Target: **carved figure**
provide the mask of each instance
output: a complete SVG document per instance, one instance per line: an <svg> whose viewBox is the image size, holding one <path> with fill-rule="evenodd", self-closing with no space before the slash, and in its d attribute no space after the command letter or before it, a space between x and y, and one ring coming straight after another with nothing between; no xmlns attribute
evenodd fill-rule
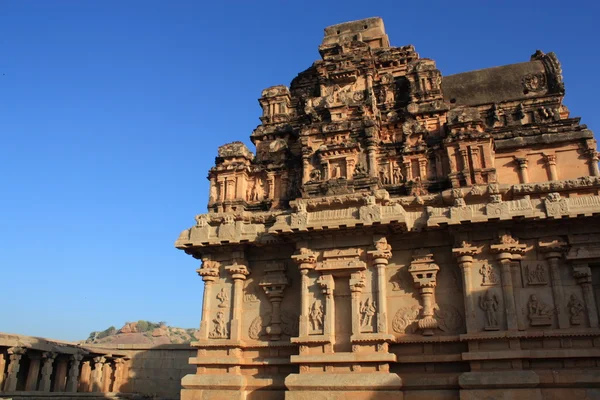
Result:
<svg viewBox="0 0 600 400"><path fill-rule="evenodd" d="M501 282L495 270L491 265L485 264L480 268L479 272L482 276L482 280L481 285L484 286L488 286L497 285Z"/></svg>
<svg viewBox="0 0 600 400"><path fill-rule="evenodd" d="M253 280L249 279L246 282L244 289L244 302L255 302L259 301L257 294L256 286L252 285Z"/></svg>
<svg viewBox="0 0 600 400"><path fill-rule="evenodd" d="M227 304L226 304L229 299L229 297L227 293L224 288L221 288L220 292L218 293L216 297L219 301L220 302L218 306L220 308L226 308L227 306Z"/></svg>
<svg viewBox="0 0 600 400"><path fill-rule="evenodd" d="M527 282L530 285L542 285L547 284L546 274L543 265L537 264L535 269L528 266L525 267L526 272Z"/></svg>
<svg viewBox="0 0 600 400"><path fill-rule="evenodd" d="M486 318L485 330L499 330L497 314L499 305L498 299L495 294L493 294L491 290L487 290L484 296L479 296L479 305L481 309L485 312Z"/></svg>
<svg viewBox="0 0 600 400"><path fill-rule="evenodd" d="M536 294L531 294L527 305L528 307L528 315L532 326L538 326L551 325L552 319L553 309L549 306L538 300Z"/></svg>
<svg viewBox="0 0 600 400"><path fill-rule="evenodd" d="M381 182L385 185L390 184L390 179L389 174L387 170L387 168L383 167L380 172Z"/></svg>
<svg viewBox="0 0 600 400"><path fill-rule="evenodd" d="M403 182L404 182L404 177L399 166L396 166L393 170L393 183L395 184L399 184Z"/></svg>
<svg viewBox="0 0 600 400"><path fill-rule="evenodd" d="M310 176L311 181L321 181L321 171L318 169L313 169L315 170L311 171Z"/></svg>
<svg viewBox="0 0 600 400"><path fill-rule="evenodd" d="M361 317L361 327L367 328L372 326L372 321L373 317L376 313L375 302L371 302L370 298L367 298L364 303L362 301L359 306Z"/></svg>
<svg viewBox="0 0 600 400"><path fill-rule="evenodd" d="M367 172L363 164L362 163L358 163L355 168L354 170L353 177L359 177L366 176L367 174Z"/></svg>
<svg viewBox="0 0 600 400"><path fill-rule="evenodd" d="M582 322L582 313L585 309L583 303L574 295L576 294L571 294L570 299L567 305L570 315L570 321L572 325L580 325Z"/></svg>
<svg viewBox="0 0 600 400"><path fill-rule="evenodd" d="M213 320L214 326L213 330L209 335L210 338L218 339L222 339L227 338L228 335L226 323L223 312L219 311L216 318Z"/></svg>
<svg viewBox="0 0 600 400"><path fill-rule="evenodd" d="M324 311L323 306L321 302L315 301L312 305L309 315L309 319L311 323L313 330L323 330L323 323Z"/></svg>

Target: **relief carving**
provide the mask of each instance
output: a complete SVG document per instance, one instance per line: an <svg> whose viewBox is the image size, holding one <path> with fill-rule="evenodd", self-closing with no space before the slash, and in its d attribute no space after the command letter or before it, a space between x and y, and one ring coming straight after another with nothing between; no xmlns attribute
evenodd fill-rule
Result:
<svg viewBox="0 0 600 400"><path fill-rule="evenodd" d="M267 312L254 318L249 327L248 332L248 337L253 340L270 339L272 338L272 333L267 330L272 324L273 313ZM283 310L280 314L281 326L281 333L290 337L298 336L298 316L296 313Z"/></svg>
<svg viewBox="0 0 600 400"><path fill-rule="evenodd" d="M526 265L524 268L524 274L528 285L546 285L548 282L545 269L543 265L538 263L535 267L532 265Z"/></svg>
<svg viewBox="0 0 600 400"><path fill-rule="evenodd" d="M531 293L529 300L527 304L528 310L528 317L529 317L531 326L544 326L551 325L552 323L553 308L537 299L537 295Z"/></svg>
<svg viewBox="0 0 600 400"><path fill-rule="evenodd" d="M218 293L216 297L219 302L218 307L220 308L224 308L228 307L227 301L228 303L229 299L229 296L225 290L225 288L221 288L220 292Z"/></svg>
<svg viewBox="0 0 600 400"><path fill-rule="evenodd" d="M571 294L569 301L567 305L569 311L570 317L570 321L571 325L581 325L582 321L583 321L583 317L582 313L585 311L585 307L581 301L577 297L575 294Z"/></svg>
<svg viewBox="0 0 600 400"><path fill-rule="evenodd" d="M218 339L224 339L228 338L227 322L226 322L223 311L219 311L215 319L213 319L213 325L214 323L213 329L209 334L209 338Z"/></svg>
<svg viewBox="0 0 600 400"><path fill-rule="evenodd" d="M324 320L323 321L324 313L324 308L321 302L317 300L312 303L309 314L309 320L312 326L312 330L322 332Z"/></svg>
<svg viewBox="0 0 600 400"><path fill-rule="evenodd" d="M482 275L482 279L481 286L494 286L500 284L500 279L493 266L486 263L482 265L482 266L479 270L480 275Z"/></svg>
<svg viewBox="0 0 600 400"><path fill-rule="evenodd" d="M248 278L245 282L244 291L244 302L247 303L252 303L259 302L258 292L257 287L253 284L253 280Z"/></svg>
<svg viewBox="0 0 600 400"><path fill-rule="evenodd" d="M404 307L399 309L396 313L392 321L392 328L395 332L403 334L411 334L415 333L418 328L416 323L422 308L420 305L414 305L411 307Z"/></svg>
<svg viewBox="0 0 600 400"><path fill-rule="evenodd" d="M489 288L483 296L479 295L479 306L485 313L485 323L484 330L489 331L494 331L500 329L498 321L499 302L496 296Z"/></svg>
<svg viewBox="0 0 600 400"><path fill-rule="evenodd" d="M444 303L438 303L434 310L434 316L438 323L438 329L447 334L455 334L459 333L463 330L464 322L464 318L459 309L452 305Z"/></svg>
<svg viewBox="0 0 600 400"><path fill-rule="evenodd" d="M364 303L361 301L359 306L360 314L360 320L361 330L365 332L373 332L373 318L376 313L375 302L368 298L367 298Z"/></svg>

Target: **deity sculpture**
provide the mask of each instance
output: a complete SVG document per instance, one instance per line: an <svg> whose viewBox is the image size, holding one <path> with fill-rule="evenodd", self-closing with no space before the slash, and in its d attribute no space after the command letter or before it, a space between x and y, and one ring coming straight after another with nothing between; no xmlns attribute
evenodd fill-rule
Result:
<svg viewBox="0 0 600 400"><path fill-rule="evenodd" d="M528 315L532 326L551 325L552 319L553 309L549 306L538 300L536 294L531 294L527 305L528 307Z"/></svg>
<svg viewBox="0 0 600 400"><path fill-rule="evenodd" d="M491 290L488 290L483 297L479 295L479 305L482 310L485 311L486 319L485 330L499 330L497 314L499 305L498 299L495 294L493 294Z"/></svg>
<svg viewBox="0 0 600 400"><path fill-rule="evenodd" d="M361 323L361 327L371 327L373 317L376 313L375 302L371 302L370 298L367 298L364 303L362 301L360 304Z"/></svg>
<svg viewBox="0 0 600 400"><path fill-rule="evenodd" d="M221 288L220 292L218 293L216 297L219 301L220 302L218 306L219 308L223 308L227 307L227 304L226 304L229 299L229 297L227 293L224 288Z"/></svg>
<svg viewBox="0 0 600 400"><path fill-rule="evenodd" d="M569 312L571 316L570 321L572 325L580 325L582 321L582 313L585 309L583 303L574 295L576 294L571 294L570 299L567 305Z"/></svg>
<svg viewBox="0 0 600 400"><path fill-rule="evenodd" d="M224 314L222 311L218 311L216 319L213 319L214 327L212 331L209 336L210 338L219 339L227 338L228 334Z"/></svg>
<svg viewBox="0 0 600 400"><path fill-rule="evenodd" d="M323 327L323 319L324 313L323 306L320 302L316 301L312 305L309 315L309 319L311 323L313 330L321 330Z"/></svg>
<svg viewBox="0 0 600 400"><path fill-rule="evenodd" d="M393 184L399 184L403 182L404 181L404 177L399 166L395 166L393 170Z"/></svg>

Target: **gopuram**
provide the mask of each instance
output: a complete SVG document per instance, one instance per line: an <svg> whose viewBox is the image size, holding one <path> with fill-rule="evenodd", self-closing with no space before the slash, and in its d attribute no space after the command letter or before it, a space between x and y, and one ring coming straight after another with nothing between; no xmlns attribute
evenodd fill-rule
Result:
<svg viewBox="0 0 600 400"><path fill-rule="evenodd" d="M196 216L194 226L182 232L175 245L202 262L197 271L205 283L197 356L190 359L197 372L182 379L182 399L362 399L600 399L600 338L598 305L600 293L600 181L596 143L591 132L562 103L565 92L560 63L554 53L534 52L529 61L443 77L432 59L421 58L413 46L391 47L381 19L372 18L327 27L319 51L322 58L293 79L289 88L281 85L265 89L259 101L262 110L261 123L251 134L255 155L241 141L222 145L210 174L208 213Z"/></svg>

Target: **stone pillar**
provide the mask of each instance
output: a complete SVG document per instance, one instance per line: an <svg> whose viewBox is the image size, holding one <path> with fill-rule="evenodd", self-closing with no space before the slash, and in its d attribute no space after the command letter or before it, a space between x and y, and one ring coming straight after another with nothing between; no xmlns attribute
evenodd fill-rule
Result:
<svg viewBox="0 0 600 400"><path fill-rule="evenodd" d="M201 268L197 269L196 271L202 278L205 284L203 295L202 314L199 335L199 339L208 339L209 335L211 318L210 317L210 311L212 295L212 288L213 284L219 277L219 263L206 258L203 260Z"/></svg>
<svg viewBox="0 0 600 400"><path fill-rule="evenodd" d="M79 353L74 354L70 357L71 363L69 368L66 389L67 392L77 392L79 375L79 369L80 363L83 358L83 355Z"/></svg>
<svg viewBox="0 0 600 400"><path fill-rule="evenodd" d="M437 273L440 267L434 263L432 254L425 250L418 250L413 256L413 260L408 269L413 279L415 287L419 289L422 301L421 319L416 323L424 336L430 336L434 334L434 330L438 327L438 323L434 316L433 299Z"/></svg>
<svg viewBox="0 0 600 400"><path fill-rule="evenodd" d="M6 366L6 359L4 354L2 353L0 353L0 393L2 390L4 385L4 381L5 377L4 373Z"/></svg>
<svg viewBox="0 0 600 400"><path fill-rule="evenodd" d="M529 181L528 168L528 160L525 158L515 158L516 163L517 162L519 169L521 183L528 183Z"/></svg>
<svg viewBox="0 0 600 400"><path fill-rule="evenodd" d="M377 146L374 140L369 140L367 144L367 152L368 162L369 176L374 177L378 177L378 169L376 161L376 150Z"/></svg>
<svg viewBox="0 0 600 400"><path fill-rule="evenodd" d="M230 273L233 280L233 314L231 324L231 329L230 338L235 341L240 341L241 339L243 290L244 282L250 273L250 269L242 263L245 263L243 252L235 252L233 255L234 259L234 263L225 269Z"/></svg>
<svg viewBox="0 0 600 400"><path fill-rule="evenodd" d="M490 246L491 251L497 254L496 258L500 264L503 295L508 330L518 330L518 324L513 286L511 272L511 266L513 258L518 259L524 252L527 245L519 244L517 240L511 237L510 234L501 234L497 243Z"/></svg>
<svg viewBox="0 0 600 400"><path fill-rule="evenodd" d="M217 201L218 200L217 195L218 197L217 189L217 185L215 177L211 177L210 179L209 196L209 203L212 203Z"/></svg>
<svg viewBox="0 0 600 400"><path fill-rule="evenodd" d="M41 378L38 390L44 392L50 392L51 388L51 377L53 370L53 364L57 354L53 352L44 352L42 355L43 360L43 364Z"/></svg>
<svg viewBox="0 0 600 400"><path fill-rule="evenodd" d="M102 387L102 369L107 358L100 356L93 358L94 368L92 372L92 392L100 392Z"/></svg>
<svg viewBox="0 0 600 400"><path fill-rule="evenodd" d="M302 180L302 185L310 180L309 162L308 155L303 155L303 161Z"/></svg>
<svg viewBox="0 0 600 400"><path fill-rule="evenodd" d="M22 347L12 347L8 349L9 359L10 360L7 372L7 375L4 390L6 392L12 392L16 391L18 380L18 375L20 368L20 363L23 355L28 350Z"/></svg>
<svg viewBox="0 0 600 400"><path fill-rule="evenodd" d="M472 272L473 256L479 253L480 249L473 247L470 243L463 241L461 247L452 249L452 251L457 260L457 261L462 272L463 282L463 292L465 308L465 316L467 333L472 333L478 331L477 324L474 295L472 287Z"/></svg>
<svg viewBox="0 0 600 400"><path fill-rule="evenodd" d="M598 165L599 161L599 159L598 152L594 149L596 148L591 148L587 150L587 153L589 157L590 170L590 174L593 176L600 176L600 170Z"/></svg>
<svg viewBox="0 0 600 400"><path fill-rule="evenodd" d="M325 311L323 333L325 335L334 335L335 317L335 312L334 293L335 284L333 276L330 274L320 276L318 282L321 287L323 293L325 297Z"/></svg>
<svg viewBox="0 0 600 400"><path fill-rule="evenodd" d="M91 392L91 375L92 371L90 361L84 361L82 365L79 382L79 386L78 391L81 392Z"/></svg>
<svg viewBox="0 0 600 400"><path fill-rule="evenodd" d="M64 358L59 358L57 362L56 370L55 374L53 390L55 392L65 392L66 381L67 377L68 359Z"/></svg>
<svg viewBox="0 0 600 400"><path fill-rule="evenodd" d="M427 180L427 162L428 162L426 158L421 158L418 160L419 164L419 176L422 182Z"/></svg>
<svg viewBox="0 0 600 400"><path fill-rule="evenodd" d="M521 269L520 256L518 256L518 261L515 256L510 264L511 274L511 280L513 287L513 294L515 301L515 310L519 310L522 309L520 301L520 294L522 286L522 280ZM522 317L520 319L518 314L516 315L517 323L517 328L519 331L523 331L527 329L527 325Z"/></svg>
<svg viewBox="0 0 600 400"><path fill-rule="evenodd" d="M27 354L30 361L25 387L25 391L36 391L37 389L39 379L41 362L41 353L31 353Z"/></svg>
<svg viewBox="0 0 600 400"><path fill-rule="evenodd" d="M588 316L590 327L594 328L598 326L598 313L592 286L592 276L590 267L586 264L573 265L573 275L582 288L583 296Z"/></svg>
<svg viewBox="0 0 600 400"><path fill-rule="evenodd" d="M267 181L268 191L267 198L270 199L274 199L275 197L275 177L273 172L268 172L267 175Z"/></svg>
<svg viewBox="0 0 600 400"><path fill-rule="evenodd" d="M405 179L407 182L411 180L412 180L413 176L412 173L412 169L411 160L407 160L403 162L403 163L405 170Z"/></svg>
<svg viewBox="0 0 600 400"><path fill-rule="evenodd" d="M550 181L559 180L556 165L556 155L554 154L544 154L544 160L546 163L549 179Z"/></svg>
<svg viewBox="0 0 600 400"><path fill-rule="evenodd" d="M109 361L105 362L102 368L102 381L101 392L106 393L107 393L111 392L112 380L112 366L111 366Z"/></svg>
<svg viewBox="0 0 600 400"><path fill-rule="evenodd" d="M360 297L362 290L365 286L365 277L364 272L360 271L351 274L350 277L349 282L351 293L351 307L352 329L352 336L360 335L361 331L361 323L360 319L361 315L360 311Z"/></svg>
<svg viewBox="0 0 600 400"><path fill-rule="evenodd" d="M368 253L372 259L377 272L377 292L378 296L377 333L386 334L388 329L387 308L387 301L386 268L392 255L391 247L384 236L376 236L374 239L375 250L368 251Z"/></svg>
<svg viewBox="0 0 600 400"><path fill-rule="evenodd" d="M114 360L115 364L115 368L113 388L113 392L121 392L123 384L126 382L126 375L125 377L127 360L126 358L118 358Z"/></svg>
<svg viewBox="0 0 600 400"><path fill-rule="evenodd" d="M460 148L459 150L461 155L463 167L462 172L467 186L468 186L472 185L472 181L470 173L469 161L467 149L465 148Z"/></svg>
<svg viewBox="0 0 600 400"><path fill-rule="evenodd" d="M565 301L559 268L559 264L567 248L567 244L559 238L545 240L543 239L539 241L539 246L540 250L545 256L548 262L550 271L550 276L555 308L557 314L559 329L566 329L570 327L569 317L567 316Z"/></svg>
<svg viewBox="0 0 600 400"><path fill-rule="evenodd" d="M300 309L299 326L299 336L302 337L308 336L309 332L309 316L308 291L309 282L308 273L315 268L316 256L312 251L305 247L301 246L296 253L291 257L298 265L300 271L301 277Z"/></svg>
<svg viewBox="0 0 600 400"><path fill-rule="evenodd" d="M285 264L278 262L270 263L265 267L264 274L259 283L271 303L272 307L271 320L269 325L266 329L267 334L269 335L271 340L279 340L282 332L281 327L281 313L280 306L283 299L283 295L285 288L290 284L285 274Z"/></svg>

